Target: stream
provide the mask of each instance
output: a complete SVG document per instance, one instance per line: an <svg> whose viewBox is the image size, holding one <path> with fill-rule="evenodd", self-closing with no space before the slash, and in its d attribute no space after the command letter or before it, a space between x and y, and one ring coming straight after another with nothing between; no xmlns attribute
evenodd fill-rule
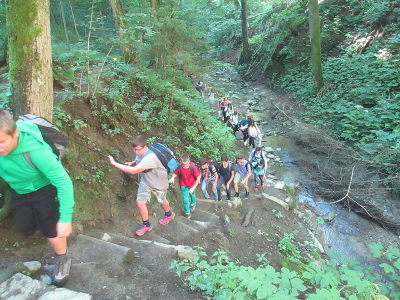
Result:
<svg viewBox="0 0 400 300"><path fill-rule="evenodd" d="M324 248L329 254L330 250L339 256L334 260L338 263L348 259L354 259L366 266L376 267L380 262L370 254L369 245L373 242L380 242L384 245L400 247L400 238L390 231L386 230L376 223L346 209L339 204L329 204L314 194L311 187L313 183L299 169L294 162L296 158L301 157L307 160L307 153L296 145L287 137L274 128L268 127L271 116L271 109L272 103L279 103L279 96L260 83L244 81L232 67L224 66L223 68L206 75L205 82L210 83L210 89L216 92L215 103L212 105L217 106L217 101L223 97L227 97L232 101L234 109L238 111L240 118L250 114L257 123L264 135L262 142L263 146L274 148L273 154L278 157L276 163L267 172L269 176L272 171L273 178L292 186L301 186L298 203L308 205L321 216L333 215L333 220L319 225L323 238L321 242ZM236 137L241 137L240 132Z"/></svg>

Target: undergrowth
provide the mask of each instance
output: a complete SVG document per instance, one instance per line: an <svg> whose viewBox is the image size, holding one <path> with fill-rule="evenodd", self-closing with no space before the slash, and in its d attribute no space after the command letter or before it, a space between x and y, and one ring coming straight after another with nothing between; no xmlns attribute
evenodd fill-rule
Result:
<svg viewBox="0 0 400 300"><path fill-rule="evenodd" d="M380 273L368 267L364 267L355 261L342 261L339 265L332 260L317 260L309 259L304 263L302 262L302 268L291 268L283 267L278 270L271 266L265 258L265 255L258 255L260 263L257 267L246 266L230 259L226 252L220 250L212 254L210 259L201 247L197 247L195 258L172 262L171 266L190 289L201 291L207 299L306 299L310 300L351 299L363 299L367 300L376 299L400 299L399 289L400 285L400 249L392 247L384 248L379 242L370 246L373 256L381 258ZM289 236L285 236L279 243L280 252L293 262L304 261L305 253L300 253L301 249L290 240Z"/></svg>

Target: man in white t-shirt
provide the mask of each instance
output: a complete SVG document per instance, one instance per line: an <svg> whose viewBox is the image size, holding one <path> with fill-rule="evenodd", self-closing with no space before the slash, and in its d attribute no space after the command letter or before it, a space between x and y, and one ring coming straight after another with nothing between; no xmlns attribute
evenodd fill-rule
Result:
<svg viewBox="0 0 400 300"><path fill-rule="evenodd" d="M158 158L148 147L146 138L142 136L136 136L132 142L132 146L135 153L135 160L125 164L121 164L115 161L113 157L109 155L110 162L113 166L128 174L135 174L140 173L141 178L138 187L137 197L136 201L137 207L143 223L141 227L135 231L136 235L141 236L152 229L149 219L147 204L151 197L151 192L155 195L158 201L161 205L164 211L164 217L159 220L159 224L166 225L174 218L175 214L171 209L168 200L166 199L166 195L168 187L168 175L166 169Z"/></svg>

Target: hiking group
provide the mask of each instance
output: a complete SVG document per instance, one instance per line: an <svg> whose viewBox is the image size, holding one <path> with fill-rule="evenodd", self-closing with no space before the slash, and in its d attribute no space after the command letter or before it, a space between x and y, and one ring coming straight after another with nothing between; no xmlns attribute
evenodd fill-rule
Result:
<svg viewBox="0 0 400 300"><path fill-rule="evenodd" d="M74 191L71 179L60 161L60 156L63 149L54 139L64 137L53 124L38 116L29 115L15 122L10 113L0 108L0 176L11 188L11 206L18 230L28 236L39 231L46 237L55 255L55 264L48 270L53 284L61 286L67 281L72 263L67 250L67 237L71 234L74 203ZM111 165L128 174L140 174L140 180L137 191L136 204L142 224L134 233L139 237L152 230L147 205L153 193L163 210L163 216L157 221L161 225L167 225L175 216L166 197L169 184L173 184L178 176L182 198L184 214L187 218L191 218L197 204L196 189L199 184L205 199L211 199L210 191L215 201L221 201L224 190L227 200L231 200L233 186L234 196L239 197L240 188L244 189L245 197L249 197L250 189L247 182L254 173L255 192L265 188L264 182L267 160L261 148L255 146L255 139L261 136L259 129L250 117L239 120L237 111L233 111L231 102L225 97L218 105L223 121L232 128L234 135L238 131L242 131L244 144L248 143L251 149L248 161L241 155L236 156L235 160L230 161L227 154L222 156L219 162L205 157L199 161L200 169L189 155L184 155L179 164L170 148L160 143L149 145L147 139L142 136L134 137L131 144L134 154L134 159L123 164L118 162L110 155L108 157ZM47 134L48 129L53 134Z"/></svg>

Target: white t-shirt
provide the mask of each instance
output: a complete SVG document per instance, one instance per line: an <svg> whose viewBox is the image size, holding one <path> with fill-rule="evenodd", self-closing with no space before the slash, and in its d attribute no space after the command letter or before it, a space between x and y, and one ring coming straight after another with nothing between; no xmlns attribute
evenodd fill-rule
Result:
<svg viewBox="0 0 400 300"><path fill-rule="evenodd" d="M168 176L166 168L162 164L156 155L152 152L140 157L136 157L137 166L147 169L140 173L141 177L141 182L148 186L152 189L159 190L166 190L168 187ZM150 151L152 150L147 150Z"/></svg>

